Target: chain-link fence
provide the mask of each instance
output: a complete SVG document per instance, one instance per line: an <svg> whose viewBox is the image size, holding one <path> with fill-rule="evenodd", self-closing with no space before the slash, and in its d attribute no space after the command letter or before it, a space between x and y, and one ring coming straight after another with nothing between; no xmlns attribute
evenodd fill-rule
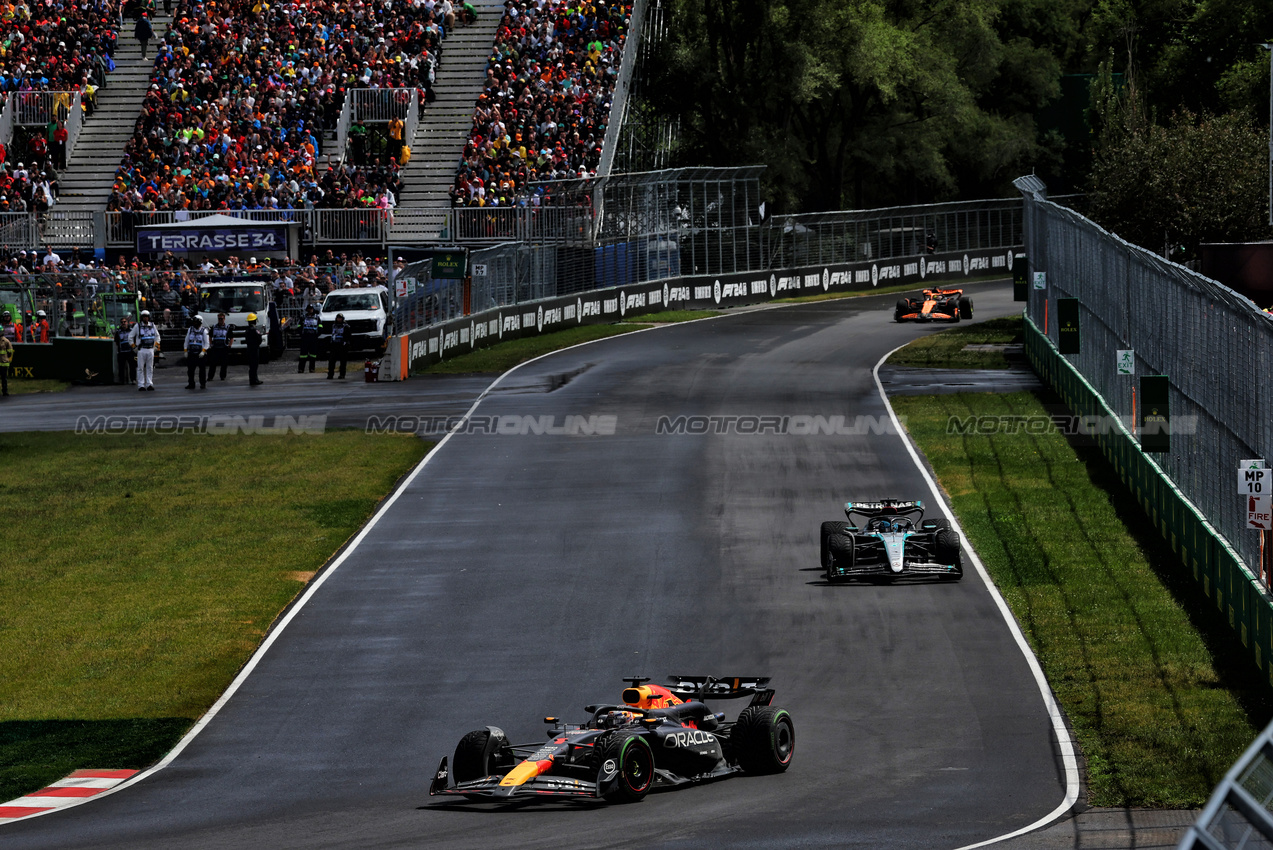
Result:
<svg viewBox="0 0 1273 850"><path fill-rule="evenodd" d="M1023 223L1021 202L1015 198L917 206L793 215L776 217L767 230L767 252L774 266L799 266L889 259L930 253L986 249L1020 244Z"/></svg>
<svg viewBox="0 0 1273 850"><path fill-rule="evenodd" d="M1056 298L1073 297L1080 301L1081 353L1065 356L1121 419L1133 421L1138 376L1167 375L1170 383L1169 410L1174 424L1168 453L1153 455L1162 470L1254 569L1259 562L1259 532L1246 529L1246 508L1236 491L1237 470L1242 459L1267 458L1273 447L1273 395L1262 383L1273 371L1273 318L1246 298L1201 275L1118 238L1072 210L1046 200L1042 183L1030 177L1017 181L1025 196L1025 243L1032 272L1045 274L1041 290L1032 280L1027 309L1034 323L1057 342ZM1134 374L1120 374L1115 364L1118 351L1134 351Z"/></svg>

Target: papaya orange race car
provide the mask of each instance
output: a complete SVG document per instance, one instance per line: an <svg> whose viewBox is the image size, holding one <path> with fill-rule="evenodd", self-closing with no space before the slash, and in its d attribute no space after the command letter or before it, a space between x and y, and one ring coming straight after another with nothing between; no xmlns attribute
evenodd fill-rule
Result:
<svg viewBox="0 0 1273 850"><path fill-rule="evenodd" d="M753 774L785 772L794 754L795 734L790 713L771 704L775 692L767 686L768 678L727 678L672 676L667 686L650 685L645 677L628 677L621 704L586 705L590 719L579 725L560 723L556 717L544 718L551 726L546 743L510 744L503 730L492 726L468 733L458 743L450 769L444 756L429 789L430 796L453 795L477 801L512 802L548 798L603 799L610 802L639 802L651 789L702 782L742 772ZM726 721L724 713L713 712L702 700L750 697L750 702L733 721Z"/></svg>
<svg viewBox="0 0 1273 850"><path fill-rule="evenodd" d="M923 290L922 298L911 297L899 299L896 304L894 318L896 322L914 321L919 322L956 322L973 319L973 304L971 299L964 297L962 289L947 289L935 288Z"/></svg>

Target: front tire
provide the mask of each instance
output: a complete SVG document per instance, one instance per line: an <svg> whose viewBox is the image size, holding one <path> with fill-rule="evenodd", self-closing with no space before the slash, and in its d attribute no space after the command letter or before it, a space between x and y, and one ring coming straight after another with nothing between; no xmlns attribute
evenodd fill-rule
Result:
<svg viewBox="0 0 1273 850"><path fill-rule="evenodd" d="M457 784L507 772L513 766L514 758L506 736L503 731L495 727L470 732L462 738L456 748L452 763L452 776Z"/></svg>
<svg viewBox="0 0 1273 850"><path fill-rule="evenodd" d="M833 581L838 569L852 569L855 564L855 556L856 552L853 534L838 534L829 537L827 546L828 550L828 559L826 563L826 576L828 581Z"/></svg>
<svg viewBox="0 0 1273 850"><path fill-rule="evenodd" d="M739 716L729 735L740 766L749 774L770 774L783 772L788 768L794 754L795 740L794 724L790 715L785 709L769 706L749 706Z"/></svg>
<svg viewBox="0 0 1273 850"><path fill-rule="evenodd" d="M821 523L820 534L820 565L825 569L828 565L828 557L829 551L828 547L830 536L838 534L842 535L849 533L848 529L852 527L850 523L841 521L830 521Z"/></svg>
<svg viewBox="0 0 1273 850"><path fill-rule="evenodd" d="M604 800L615 803L633 803L642 801L651 788L655 777L653 752L646 740L638 734L610 733L600 739L596 745L599 760L598 787Z"/></svg>
<svg viewBox="0 0 1273 850"><path fill-rule="evenodd" d="M947 527L939 530L935 538L935 557L939 564L953 567L952 571L945 576L952 580L960 580L963 574L962 557L959 534L953 529Z"/></svg>

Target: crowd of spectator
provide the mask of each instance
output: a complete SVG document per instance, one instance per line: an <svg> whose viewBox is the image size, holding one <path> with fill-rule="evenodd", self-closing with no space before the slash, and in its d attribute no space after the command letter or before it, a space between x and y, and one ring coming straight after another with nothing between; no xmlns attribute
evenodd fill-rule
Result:
<svg viewBox="0 0 1273 850"><path fill-rule="evenodd" d="M73 249L63 256L51 247L42 252L21 250L0 255L0 273L23 276L14 281L33 291L38 306L56 316L91 315L100 306L95 303L103 293L134 293L144 299L141 304L151 310L159 327L181 328L199 310L201 284L239 279L263 282L270 290L270 298L284 315L300 315L308 305L319 306L327 293L340 288L386 285L389 277L386 258L352 253L336 253L331 250L313 256L303 266L265 258L231 256L224 260L206 260L195 263L169 253L150 263L122 255L112 264Z"/></svg>
<svg viewBox="0 0 1273 850"><path fill-rule="evenodd" d="M454 206L495 206L538 202L541 196L528 192L531 182L591 176L599 163L632 4L602 0L508 0L488 65L485 89L475 109L472 129L450 194Z"/></svg>
<svg viewBox="0 0 1273 850"><path fill-rule="evenodd" d="M377 168L339 167L342 152L330 150L323 131L335 129L348 88L431 88L444 37L444 19L455 14L450 0L317 0L262 3L257 0L182 0L174 14L174 23L161 41L149 92L119 170L107 209L164 210L393 207L399 187L397 150L376 160Z"/></svg>
<svg viewBox="0 0 1273 850"><path fill-rule="evenodd" d="M116 0L77 0L29 3L25 0L0 4L0 92L38 91L69 91L103 84L107 73L114 67L113 57L117 42L120 7Z"/></svg>

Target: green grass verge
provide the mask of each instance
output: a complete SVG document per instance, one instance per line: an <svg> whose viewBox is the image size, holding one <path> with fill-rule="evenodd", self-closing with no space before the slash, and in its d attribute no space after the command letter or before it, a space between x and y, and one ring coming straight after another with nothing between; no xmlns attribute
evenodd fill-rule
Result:
<svg viewBox="0 0 1273 850"><path fill-rule="evenodd" d="M927 286L958 288L970 284L1005 280L1003 274L970 278L957 281L936 281L929 284L918 282L880 286L867 290L857 290L845 292L830 292L804 296L797 296L773 300L769 303L806 303L876 295L909 292L918 292Z"/></svg>
<svg viewBox="0 0 1273 850"><path fill-rule="evenodd" d="M630 316L625 319L626 322L655 324L668 323L676 323L696 320L709 317L724 315L723 311L713 310L668 310L659 312Z"/></svg>
<svg viewBox="0 0 1273 850"><path fill-rule="evenodd" d="M18 379L10 378L8 382L8 390L11 395L64 392L72 385L68 382L50 379Z"/></svg>
<svg viewBox="0 0 1273 850"><path fill-rule="evenodd" d="M432 364L424 369L417 370L412 374L442 374L501 373L519 364L545 354L584 342L618 335L650 327L651 325L625 323L613 324L582 325L570 329L502 342Z"/></svg>
<svg viewBox="0 0 1273 850"><path fill-rule="evenodd" d="M258 645L270 624L313 574L366 520L393 483L422 457L430 445L413 437L341 431L318 436L75 436L62 433L0 433L0 455L12 461L0 467L0 501L5 504L5 533L0 540L0 803L82 768L140 768L156 760L212 705Z"/></svg>
<svg viewBox="0 0 1273 850"><path fill-rule="evenodd" d="M1030 393L895 397L892 402L936 472L964 529L1021 625L1071 723L1086 760L1089 803L1096 806L1198 807L1273 713L1269 692L1236 640L1095 447L1073 445L1061 435L960 435L947 433L950 416L1046 416L1060 400Z"/></svg>
<svg viewBox="0 0 1273 850"><path fill-rule="evenodd" d="M1019 344L1023 342L1022 320L1019 315L969 324L952 325L942 332L926 336L907 345L893 354L887 361L887 365L926 368L969 368L1004 369L1023 362L1021 357L1009 358L1002 352L964 351L965 346L972 344Z"/></svg>

